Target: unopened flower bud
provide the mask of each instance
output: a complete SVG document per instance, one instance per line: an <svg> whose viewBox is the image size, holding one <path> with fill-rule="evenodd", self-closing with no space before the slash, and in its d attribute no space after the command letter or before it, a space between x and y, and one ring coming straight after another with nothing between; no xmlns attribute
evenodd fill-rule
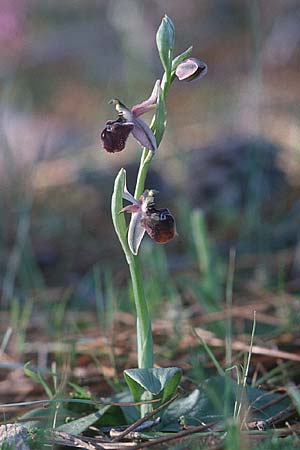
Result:
<svg viewBox="0 0 300 450"><path fill-rule="evenodd" d="M171 19L167 16L166 14L161 23L157 32L156 38L157 46L162 63L166 72L168 73L171 67L172 62L171 58L171 54L173 50L175 37L175 30L174 25Z"/></svg>

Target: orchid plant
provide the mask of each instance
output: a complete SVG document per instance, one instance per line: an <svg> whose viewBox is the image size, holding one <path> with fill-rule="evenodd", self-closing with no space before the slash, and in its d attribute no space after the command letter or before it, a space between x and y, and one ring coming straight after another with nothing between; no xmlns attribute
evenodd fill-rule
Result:
<svg viewBox="0 0 300 450"><path fill-rule="evenodd" d="M142 148L142 153L136 183L134 195L128 191L126 181L126 171L122 167L115 180L111 207L114 227L129 265L137 317L137 335L138 369L130 369L125 371L125 377L128 384L136 401L154 398L160 395L161 401L167 401L175 392L179 383L182 371L178 368L154 369L153 341L151 327L151 321L144 291L140 264L138 254L143 237L147 233L154 242L164 244L168 242L176 236L176 229L175 220L168 208L156 208L155 196L158 192L153 189L145 189L145 182L150 162L156 153L165 132L167 121L166 99L171 85L175 78L181 81L192 81L202 78L207 72L207 67L205 63L191 56L192 46L177 57L173 58L175 35L175 29L172 20L166 15L162 20L157 32L156 39L157 47L164 70L162 79L156 81L152 92L148 99L130 108L126 106L118 99L111 100L118 114L117 119L107 121L104 129L101 134L103 148L110 153L121 152L125 147L130 133ZM155 113L150 126L139 117L154 109ZM142 415L151 409L148 403L141 408ZM128 226L123 213L131 213L131 218ZM124 206L123 200L129 201L130 205Z"/></svg>

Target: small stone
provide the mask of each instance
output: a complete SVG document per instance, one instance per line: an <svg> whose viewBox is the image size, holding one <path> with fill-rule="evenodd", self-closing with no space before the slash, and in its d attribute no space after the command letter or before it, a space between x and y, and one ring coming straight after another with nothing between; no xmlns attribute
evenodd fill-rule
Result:
<svg viewBox="0 0 300 450"><path fill-rule="evenodd" d="M6 424L0 426L0 444L6 442L14 446L13 448L17 450L31 450L26 442L29 437L29 433L26 427L18 424Z"/></svg>

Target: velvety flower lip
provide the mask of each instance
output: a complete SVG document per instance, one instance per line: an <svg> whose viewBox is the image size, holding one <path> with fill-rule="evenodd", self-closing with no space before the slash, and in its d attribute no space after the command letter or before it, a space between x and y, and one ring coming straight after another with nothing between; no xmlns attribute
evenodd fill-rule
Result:
<svg viewBox="0 0 300 450"><path fill-rule="evenodd" d="M129 192L125 184L123 194L123 198L129 201L131 204L123 208L119 213L127 212L132 214L131 220L129 225L128 234L128 243L132 253L136 255L138 252L139 247L146 231L151 239L158 243L167 243L177 235L175 221L173 216L167 208L156 209L154 198L158 191L146 189L138 201Z"/></svg>
<svg viewBox="0 0 300 450"><path fill-rule="evenodd" d="M126 122L121 116L117 120L113 121L107 121L105 128L101 133L101 137L105 150L111 153L119 152L123 150L125 146L127 139L129 135L132 131L134 127L134 123Z"/></svg>
<svg viewBox="0 0 300 450"><path fill-rule="evenodd" d="M190 57L185 60L177 66L175 73L176 75L180 81L194 81L198 80L203 77L207 74L207 66L204 62L192 57Z"/></svg>
<svg viewBox="0 0 300 450"><path fill-rule="evenodd" d="M167 208L161 208L157 209L154 205L147 210L146 217L142 218L141 222L147 233L153 240L157 243L163 244L168 242L172 239L177 235L175 222L174 218L170 212Z"/></svg>
<svg viewBox="0 0 300 450"><path fill-rule="evenodd" d="M155 136L150 128L139 116L154 108L159 94L160 86L160 80L157 80L153 90L149 98L141 103L133 106L131 109L127 108L119 99L113 99L110 103L114 104L119 116L117 120L113 121L107 121L104 129L101 134L102 143L105 150L112 153L122 151L124 148L129 135L131 132L133 136L142 147L145 147L156 153L157 147Z"/></svg>

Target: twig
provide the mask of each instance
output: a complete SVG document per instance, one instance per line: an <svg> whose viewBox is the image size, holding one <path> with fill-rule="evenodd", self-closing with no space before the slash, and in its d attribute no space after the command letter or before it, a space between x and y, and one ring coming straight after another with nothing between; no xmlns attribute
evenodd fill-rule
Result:
<svg viewBox="0 0 300 450"><path fill-rule="evenodd" d="M300 354L294 353L262 347L255 344L252 348L252 354L264 355L264 356L283 359L300 362ZM212 336L208 338L203 336L203 338L210 346L217 347L225 347L225 340ZM232 342L232 348L233 350L249 352L250 348L251 347L247 344L239 341ZM195 332L200 336L202 331L201 328L194 328Z"/></svg>
<svg viewBox="0 0 300 450"><path fill-rule="evenodd" d="M7 408L25 406L29 406L41 404L62 403L79 403L91 405L96 405L128 407L133 406L139 406L148 403L155 403L159 402L159 399L148 400L137 402L109 402L100 400L72 399L67 398L65 399L61 399L57 398L59 399L51 400L52 399L37 400L21 402L9 403L0 404L0 408Z"/></svg>
<svg viewBox="0 0 300 450"><path fill-rule="evenodd" d="M295 407L290 406L272 416L263 420L255 421L247 423L247 428L250 430L256 429L260 430L264 430L279 422L282 422L286 420L295 415L296 411Z"/></svg>
<svg viewBox="0 0 300 450"><path fill-rule="evenodd" d="M188 428L189 429L164 437L158 438L150 442L143 443L139 444L135 447L133 448L136 450L149 447L167 442L174 440L180 439L190 435L198 433L202 431L204 431L214 426L218 422L211 422L211 423L204 425L197 426Z"/></svg>
<svg viewBox="0 0 300 450"><path fill-rule="evenodd" d="M94 443L100 442L104 449L109 450L115 450L122 449L128 447L137 450L150 447L174 440L181 439L187 436L204 431L214 426L218 422L213 422L206 425L202 425L194 427L190 427L189 429L181 431L177 433L173 433L161 438L151 439L151 441L146 442L142 443L126 442L103 442L97 439L93 438L84 438L82 439L89 440Z"/></svg>
<svg viewBox="0 0 300 450"><path fill-rule="evenodd" d="M273 391L266 391L266 392L255 399L250 406L251 409L259 411L262 411L278 403L279 403L286 398L288 398L288 394L286 393L273 399L268 402L267 402L259 408L255 407L255 403L263 398L268 396L269 395L270 395L277 391L275 390Z"/></svg>
<svg viewBox="0 0 300 450"><path fill-rule="evenodd" d="M75 447L84 449L89 450L102 450L106 449L102 445L98 443L92 444L91 442L87 442L79 437L65 432L55 431L53 431L51 441L56 445Z"/></svg>
<svg viewBox="0 0 300 450"><path fill-rule="evenodd" d="M157 408L140 419L138 420L127 428L116 437L111 441L113 442L117 442L121 440L123 438L129 433L133 431L150 418L157 414L159 412L177 399L179 394L177 394L174 396L169 400Z"/></svg>

